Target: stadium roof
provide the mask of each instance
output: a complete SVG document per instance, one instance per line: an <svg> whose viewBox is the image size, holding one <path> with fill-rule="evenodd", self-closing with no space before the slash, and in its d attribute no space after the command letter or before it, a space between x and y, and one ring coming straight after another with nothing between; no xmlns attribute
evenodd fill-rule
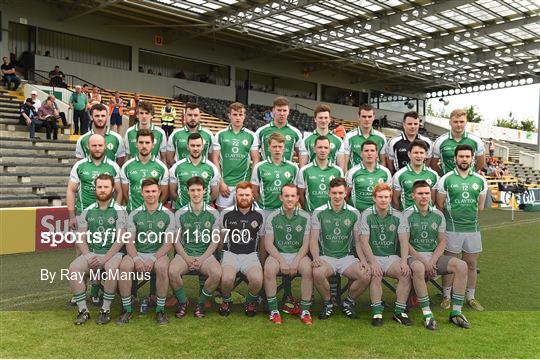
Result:
<svg viewBox="0 0 540 360"><path fill-rule="evenodd" d="M438 90L456 93L494 88L536 82L540 79L540 2L533 0L376 0L288 0L274 1L254 0L248 1L226 0L96 0L94 7L86 9L86 13L97 11L125 19L117 26L162 28L166 43L182 39L205 37L218 41L230 42L245 47L244 60L265 56L280 56L300 64L309 72L330 68L335 68L351 73L353 82L368 88L384 88L393 93L425 93L429 96L436 96Z"/></svg>

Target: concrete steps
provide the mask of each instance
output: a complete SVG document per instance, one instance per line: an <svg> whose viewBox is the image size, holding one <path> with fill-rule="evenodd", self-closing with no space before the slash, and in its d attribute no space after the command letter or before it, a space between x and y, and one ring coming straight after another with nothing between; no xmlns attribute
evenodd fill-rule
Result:
<svg viewBox="0 0 540 360"><path fill-rule="evenodd" d="M56 174L36 173L34 172L30 173L18 172L10 173L4 172L0 174L0 184L26 184L30 186L33 184L58 185L58 186L62 185L66 187L70 177L65 174Z"/></svg>

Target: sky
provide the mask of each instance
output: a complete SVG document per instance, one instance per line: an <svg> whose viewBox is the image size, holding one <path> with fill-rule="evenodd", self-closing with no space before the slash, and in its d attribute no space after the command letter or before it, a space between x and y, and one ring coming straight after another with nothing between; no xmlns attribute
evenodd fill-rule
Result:
<svg viewBox="0 0 540 360"><path fill-rule="evenodd" d="M539 109L540 103L540 84L531 84L522 86L486 91L481 91L451 96L442 96L450 102L446 106L437 98L427 100L432 106L433 110L437 113L442 109L449 114L454 108L464 108L474 104L477 110L481 115L484 121L491 123L495 123L498 117L508 118L509 112L512 112L513 116L519 123L527 118L533 120L538 124Z"/></svg>

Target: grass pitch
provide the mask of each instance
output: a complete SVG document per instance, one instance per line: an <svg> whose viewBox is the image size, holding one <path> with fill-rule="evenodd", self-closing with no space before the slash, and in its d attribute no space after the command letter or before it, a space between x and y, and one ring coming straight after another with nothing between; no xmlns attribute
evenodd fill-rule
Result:
<svg viewBox="0 0 540 360"><path fill-rule="evenodd" d="M431 286L431 299L436 304L432 308L440 326L440 331L430 332L422 327L420 309L410 311L414 326L406 328L391 321L391 311L385 311L385 324L381 329L370 326L369 299L366 293L358 301L359 319L353 322L337 311L328 321L319 321L316 316L321 304L317 293L313 309L314 325L308 328L296 318L283 314L284 322L281 326L270 324L265 314L261 312L254 318L246 318L239 305L233 307L233 313L227 318L219 317L216 307L208 311L205 320L188 316L181 320L175 319L172 310L167 311L171 322L168 326L156 327L151 313L144 317L136 314L128 326L120 327L113 323L103 326L95 325L98 309L91 307L92 320L83 326L72 325L76 310L66 305L70 297L68 283L56 281L52 284L40 281L40 268L47 268L52 271L67 267L73 256L73 249L37 254L8 255L0 257L0 357L109 358L235 357L246 358L337 358L360 357L396 358L409 357L432 358L474 358L478 357L501 358L517 357L522 358L540 357L540 261L540 219L536 213L519 213L515 222L511 223L509 211L487 210L481 216L484 251L480 259L477 297L487 309L484 313L474 312L465 306L464 310L472 325L470 330L458 329L448 323L448 313L437 306L441 299ZM187 295L194 300L197 292L197 279L193 276L187 280ZM119 297L112 306L113 320L119 315ZM384 298L393 303L395 296L386 290ZM244 293L245 287L241 286L239 291Z"/></svg>

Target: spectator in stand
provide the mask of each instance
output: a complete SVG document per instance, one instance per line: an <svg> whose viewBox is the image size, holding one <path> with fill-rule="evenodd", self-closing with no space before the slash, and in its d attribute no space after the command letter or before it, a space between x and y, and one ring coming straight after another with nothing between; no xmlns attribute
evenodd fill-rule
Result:
<svg viewBox="0 0 540 360"><path fill-rule="evenodd" d="M129 101L129 125L130 127L138 123L138 109L141 103L140 95L139 93L135 93L133 98Z"/></svg>
<svg viewBox="0 0 540 360"><path fill-rule="evenodd" d="M31 93L31 98L33 102L34 107L35 109L39 109L40 108L42 104L41 100L38 99L38 94L36 90L32 90Z"/></svg>
<svg viewBox="0 0 540 360"><path fill-rule="evenodd" d="M20 116L19 123L29 126L29 136L31 140L36 140L40 138L35 136L35 131L37 130L39 131L43 123L43 122L38 119L36 110L32 98L27 98L25 102L21 105L20 110Z"/></svg>
<svg viewBox="0 0 540 360"><path fill-rule="evenodd" d="M98 87L93 87L89 96L89 100L87 108L89 110L93 105L102 103L102 97L100 93L100 91Z"/></svg>
<svg viewBox="0 0 540 360"><path fill-rule="evenodd" d="M57 140L58 131L56 114L53 100L49 96L44 104L38 109L38 116L39 120L43 122L46 127L46 137L49 141L51 138L51 132L53 140Z"/></svg>
<svg viewBox="0 0 540 360"><path fill-rule="evenodd" d="M69 108L74 110L73 111L74 135L82 135L88 131L88 124L87 119L85 115L85 111L87 107L88 103L87 97L82 93L82 89L80 85L75 86L75 92L71 94L69 101Z"/></svg>
<svg viewBox="0 0 540 360"><path fill-rule="evenodd" d="M50 85L54 87L60 87L67 88L67 84L63 81L65 76L58 65L56 65L53 70L52 69L49 73Z"/></svg>
<svg viewBox="0 0 540 360"><path fill-rule="evenodd" d="M17 90L20 84L20 79L17 77L15 67L8 58L9 57L3 57L3 63L0 68L4 79L7 90L10 90L12 82L14 86L12 90Z"/></svg>
<svg viewBox="0 0 540 360"><path fill-rule="evenodd" d="M264 121L268 123L272 121L273 120L273 116L271 110L266 110L263 115L263 117Z"/></svg>
<svg viewBox="0 0 540 360"><path fill-rule="evenodd" d="M174 124L176 117L176 110L172 104L172 99L165 99L165 106L161 110L162 129L164 130L168 138L174 130Z"/></svg>
<svg viewBox="0 0 540 360"><path fill-rule="evenodd" d="M494 156L495 148L495 143L491 137L490 137L488 142L489 156L491 158L495 157Z"/></svg>
<svg viewBox="0 0 540 360"><path fill-rule="evenodd" d="M120 128L122 124L122 120L124 103L122 99L119 95L118 91L115 91L113 97L111 97L109 104L109 108L110 120L111 130L115 131L118 133L120 132ZM116 125L116 131L115 127Z"/></svg>
<svg viewBox="0 0 540 360"><path fill-rule="evenodd" d="M59 118L62 122L63 126L68 126L67 120L64 112L60 112L59 109L56 99L54 95L50 94L47 98L46 100L49 99L52 101L55 111L55 116L58 121ZM40 109L35 105L34 104L35 108Z"/></svg>

